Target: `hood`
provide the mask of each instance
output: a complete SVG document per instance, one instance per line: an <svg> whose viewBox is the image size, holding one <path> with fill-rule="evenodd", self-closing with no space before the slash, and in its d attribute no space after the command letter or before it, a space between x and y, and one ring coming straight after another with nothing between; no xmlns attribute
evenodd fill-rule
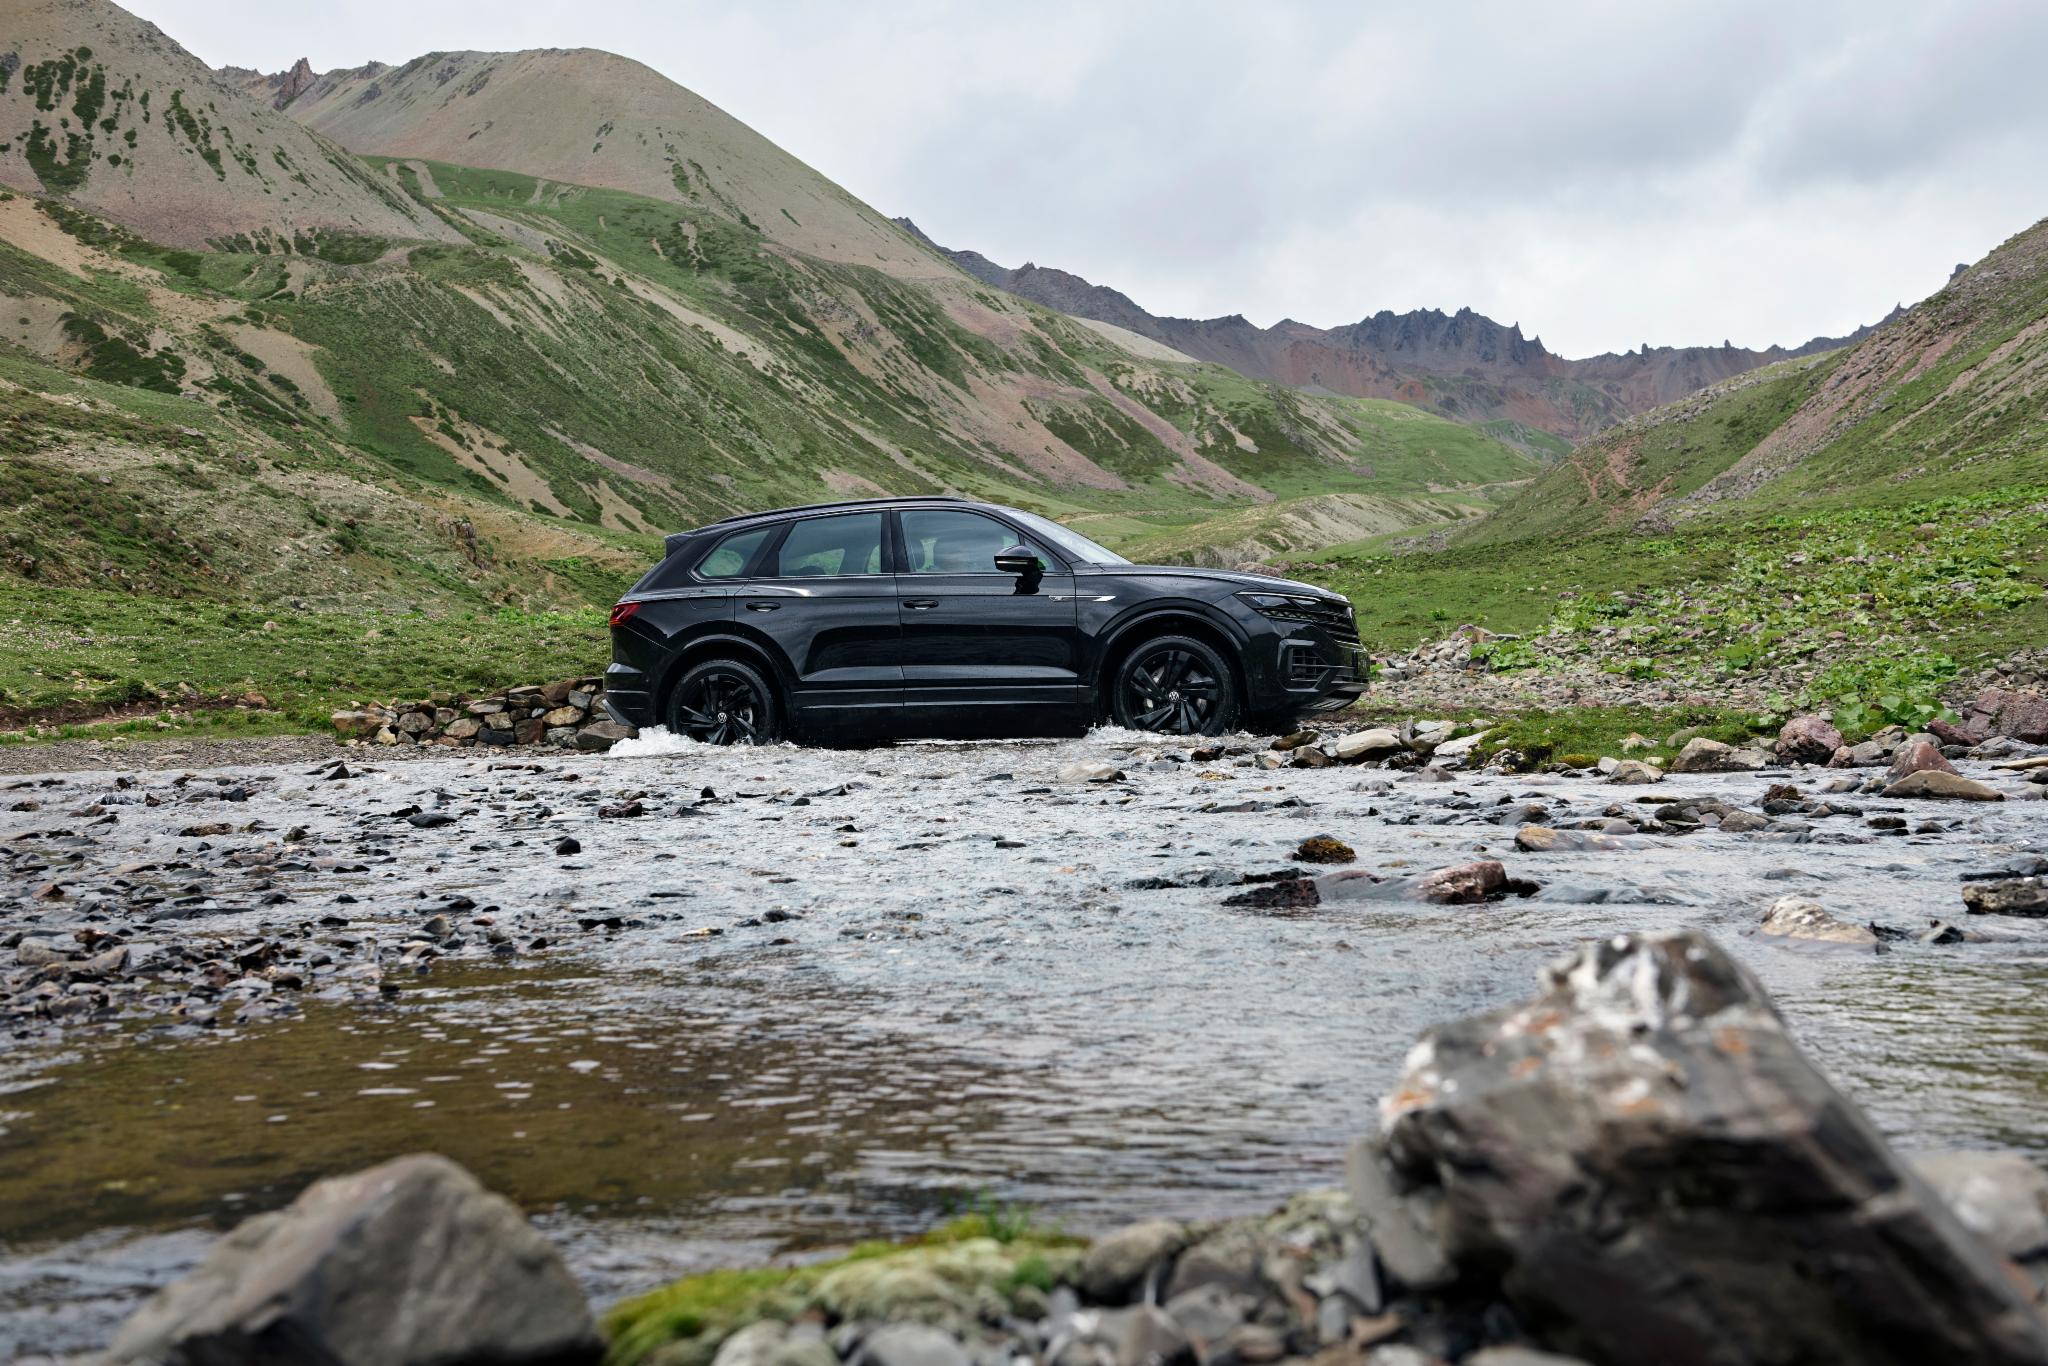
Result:
<svg viewBox="0 0 2048 1366"><path fill-rule="evenodd" d="M1097 572L1200 580L1224 584L1239 589L1294 593L1311 596L1341 605L1348 605L1348 600L1341 595L1317 586L1263 574L1183 565L1134 565L1100 566Z"/></svg>

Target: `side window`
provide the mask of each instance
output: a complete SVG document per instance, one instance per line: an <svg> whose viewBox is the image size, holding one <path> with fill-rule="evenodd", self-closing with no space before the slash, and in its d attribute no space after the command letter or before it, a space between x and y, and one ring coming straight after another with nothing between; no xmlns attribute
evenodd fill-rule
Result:
<svg viewBox="0 0 2048 1366"><path fill-rule="evenodd" d="M727 537L699 562L695 571L701 578L732 578L741 575L775 527L769 527L736 533Z"/></svg>
<svg viewBox="0 0 2048 1366"><path fill-rule="evenodd" d="M1009 527L982 514L951 510L906 510L900 514L907 563L912 573L932 574L997 573L993 557L1011 545L1024 544L1038 555L1042 567L1051 568L1050 559Z"/></svg>
<svg viewBox="0 0 2048 1366"><path fill-rule="evenodd" d="M861 575L880 573L883 517L880 512L841 515L803 520L792 525L777 554L776 576L782 577Z"/></svg>

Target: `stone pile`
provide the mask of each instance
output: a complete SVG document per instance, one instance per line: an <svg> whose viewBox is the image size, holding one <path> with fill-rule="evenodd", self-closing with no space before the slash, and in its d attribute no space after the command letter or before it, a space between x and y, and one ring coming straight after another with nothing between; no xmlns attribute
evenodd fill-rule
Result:
<svg viewBox="0 0 2048 1366"><path fill-rule="evenodd" d="M330 718L338 733L349 743L384 745L437 745L445 747L550 745L587 752L602 752L637 733L633 727L612 720L603 707L603 678L589 677L509 688L482 698L455 696L337 711Z"/></svg>
<svg viewBox="0 0 2048 1366"><path fill-rule="evenodd" d="M683 1366L1178 1366L1313 1363L1317 1366L1778 1366L1792 1362L2048 1364L2042 1288L2048 1269L2048 1175L2017 1153L1933 1154L1909 1166L1801 1054L1769 998L1748 971L1702 934L1688 931L1591 942L1547 969L1534 999L1435 1027L1414 1047L1375 1132L1353 1145L1344 1189L1299 1194L1274 1214L1207 1223L1151 1218L1084 1245L1055 1233L973 1219L900 1247L758 1273L749 1291L728 1271L628 1300L605 1316L606 1345L561 1260L511 1206L442 1158L411 1157L311 1187L291 1208L245 1222L192 1275L160 1292L123 1329L109 1359L118 1363L323 1361L337 1363L679 1363Z"/></svg>

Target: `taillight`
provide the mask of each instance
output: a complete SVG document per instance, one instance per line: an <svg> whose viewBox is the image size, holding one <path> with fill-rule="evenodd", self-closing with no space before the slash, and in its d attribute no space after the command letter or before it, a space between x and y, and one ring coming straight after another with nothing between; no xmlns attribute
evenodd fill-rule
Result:
<svg viewBox="0 0 2048 1366"><path fill-rule="evenodd" d="M613 628L617 628L635 615L640 609L641 605L640 601L623 601L616 604L610 612L609 625Z"/></svg>

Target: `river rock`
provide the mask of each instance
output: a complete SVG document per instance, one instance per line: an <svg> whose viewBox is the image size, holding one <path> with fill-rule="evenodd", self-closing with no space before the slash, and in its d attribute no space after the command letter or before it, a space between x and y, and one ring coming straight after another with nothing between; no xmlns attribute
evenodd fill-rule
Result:
<svg viewBox="0 0 2048 1366"><path fill-rule="evenodd" d="M1328 834L1317 834L1302 840L1296 849L1293 856L1296 861L1317 864L1347 864L1355 861L1356 855L1352 847Z"/></svg>
<svg viewBox="0 0 2048 1366"><path fill-rule="evenodd" d="M1894 754L1886 779L1888 783L1896 783L1915 773L1929 771L1957 774L1957 770L1941 753L1938 744L1929 735L1914 735L1901 744Z"/></svg>
<svg viewBox="0 0 2048 1366"><path fill-rule="evenodd" d="M1608 834L1596 831L1562 830L1540 825L1528 825L1518 830L1515 839L1515 847L1526 852L1614 852L1644 847L1646 842L1642 836Z"/></svg>
<svg viewBox="0 0 2048 1366"><path fill-rule="evenodd" d="M1169 1219L1152 1219L1123 1227L1093 1242L1083 1256L1079 1269L1079 1286L1093 1303L1126 1304L1136 1297L1149 1273L1165 1265L1193 1240L1187 1225Z"/></svg>
<svg viewBox="0 0 2048 1366"><path fill-rule="evenodd" d="M1440 904L1473 904L1504 896L1509 886L1504 867L1499 861L1485 860L1431 871L1417 880L1414 891L1421 899Z"/></svg>
<svg viewBox="0 0 2048 1366"><path fill-rule="evenodd" d="M1124 776L1123 772L1112 764L1100 761L1076 761L1061 765L1057 771L1058 781L1065 783L1087 783L1096 784L1120 781Z"/></svg>
<svg viewBox="0 0 2048 1366"><path fill-rule="evenodd" d="M1370 728L1340 736L1335 747L1336 758L1345 762L1363 762L1384 757L1407 748L1396 732L1385 728Z"/></svg>
<svg viewBox="0 0 2048 1366"><path fill-rule="evenodd" d="M1878 941L1876 933L1868 927L1851 924L1831 914L1816 902L1795 896L1785 896L1774 902L1761 920L1760 933L1771 936L1866 947L1874 946Z"/></svg>
<svg viewBox="0 0 2048 1366"><path fill-rule="evenodd" d="M1460 758L1468 755L1490 734L1490 730L1481 730L1465 736L1441 742L1433 750L1434 757L1441 759Z"/></svg>
<svg viewBox="0 0 2048 1366"><path fill-rule="evenodd" d="M637 728L610 720L600 720L584 726L576 735L575 748L585 752L607 752L616 742L637 737Z"/></svg>
<svg viewBox="0 0 2048 1366"><path fill-rule="evenodd" d="M1982 736L2004 736L2032 743L2048 743L2048 694L1989 688L1980 693L1971 703L1964 716L1962 724L1964 729Z"/></svg>
<svg viewBox="0 0 2048 1366"><path fill-rule="evenodd" d="M1914 798L1989 801L2004 801L2004 794L1989 785L1964 777L1952 771L1926 769L1911 774L1885 788L1882 795L1892 798Z"/></svg>
<svg viewBox="0 0 2048 1366"><path fill-rule="evenodd" d="M2037 1366L2048 1359L2048 1327L2009 1275L2009 1266L1897 1159L1868 1119L1805 1060L1757 979L1704 935L1688 931L1601 939L1551 966L1535 999L1437 1027L1423 1036L1382 1108L1384 1168L1395 1194L1478 1294L1499 1292L1548 1347L1603 1362L1703 1366L1775 1366L1798 1361L1907 1366L1949 1361Z"/></svg>
<svg viewBox="0 0 2048 1366"><path fill-rule="evenodd" d="M887 1323L867 1335L856 1354L851 1359L851 1366L971 1366L970 1358L961 1343L950 1334L938 1328L915 1322Z"/></svg>
<svg viewBox="0 0 2048 1366"><path fill-rule="evenodd" d="M439 1155L411 1155L360 1172L315 1182L284 1210L250 1218L217 1243L198 1269L160 1292L126 1321L107 1359L111 1363L187 1363L198 1366L265 1366L286 1362L331 1363L335 1366L488 1366L596 1362L603 1349L583 1294L557 1254L508 1200L487 1191L465 1170Z"/></svg>
<svg viewBox="0 0 2048 1366"><path fill-rule="evenodd" d="M2009 1257L2021 1262L2048 1259L2048 1172L2020 1153L1973 1151L1922 1154L1913 1159L1913 1167L1957 1217L1960 1222Z"/></svg>
<svg viewBox="0 0 2048 1366"><path fill-rule="evenodd" d="M1662 782L1665 776L1662 770L1653 765L1641 760L1628 759L1617 762L1607 776L1607 782L1618 784L1649 784Z"/></svg>
<svg viewBox="0 0 2048 1366"><path fill-rule="evenodd" d="M2038 875L2005 879L1971 881L1963 884L1960 895L1971 914L2001 914L2048 918L2048 879Z"/></svg>
<svg viewBox="0 0 2048 1366"><path fill-rule="evenodd" d="M1133 1312L1117 1346L1116 1366L1180 1366L1195 1359L1193 1343L1178 1322L1163 1309L1148 1304L1139 1307Z"/></svg>
<svg viewBox="0 0 2048 1366"><path fill-rule="evenodd" d="M1761 750L1752 748L1739 748L1704 737L1694 737L1672 761L1670 772L1682 774L1724 772L1757 771L1770 765L1771 757Z"/></svg>
<svg viewBox="0 0 2048 1366"><path fill-rule="evenodd" d="M1838 729L1818 716L1808 715L1792 718L1781 729L1774 748L1778 758L1787 762L1828 763L1843 744L1843 738Z"/></svg>

